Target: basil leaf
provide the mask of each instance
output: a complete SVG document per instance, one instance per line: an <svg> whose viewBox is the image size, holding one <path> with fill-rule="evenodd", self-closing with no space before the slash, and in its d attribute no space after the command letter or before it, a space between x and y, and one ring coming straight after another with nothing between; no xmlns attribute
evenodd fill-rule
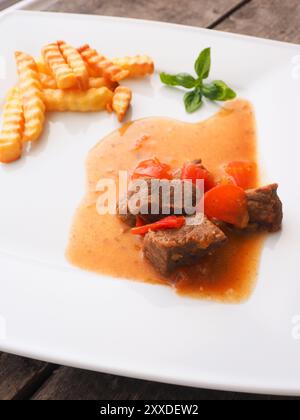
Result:
<svg viewBox="0 0 300 420"><path fill-rule="evenodd" d="M202 92L205 97L211 100L220 101L225 101L233 99L236 97L236 93L230 88L228 86L225 82L221 81L213 81L212 83L208 84L202 86Z"/></svg>
<svg viewBox="0 0 300 420"><path fill-rule="evenodd" d="M186 110L188 113L192 113L199 109L201 107L202 103L202 95L200 90L199 89L195 89L194 91L189 92L185 94L184 99L185 106Z"/></svg>
<svg viewBox="0 0 300 420"><path fill-rule="evenodd" d="M203 95L207 98L211 100L218 100L219 97L222 97L223 93L223 89L213 83L209 84L207 84L203 85L201 90Z"/></svg>
<svg viewBox="0 0 300 420"><path fill-rule="evenodd" d="M160 76L161 81L165 84L171 86L181 86L188 89L195 87L196 79L192 76L187 73L180 73L176 75L173 75L165 73L161 73Z"/></svg>
<svg viewBox="0 0 300 420"><path fill-rule="evenodd" d="M209 76L211 68L211 48L205 48L199 55L194 66L198 77L194 77L188 73L170 74L162 72L160 75L161 82L169 86L179 86L190 90L195 89L185 94L184 100L186 111L190 113L194 112L200 108L203 102L203 96L212 101L227 101L236 98L236 93L224 82L220 80L216 80L210 83L204 83Z"/></svg>
<svg viewBox="0 0 300 420"><path fill-rule="evenodd" d="M211 64L211 48L207 48L202 51L197 59L195 63L195 70L197 74L201 80L204 79L208 78L210 72Z"/></svg>
<svg viewBox="0 0 300 420"><path fill-rule="evenodd" d="M213 82L211 82L217 86L223 92L217 100L221 101L225 101L233 99L235 99L237 95L236 94L225 82L218 80Z"/></svg>

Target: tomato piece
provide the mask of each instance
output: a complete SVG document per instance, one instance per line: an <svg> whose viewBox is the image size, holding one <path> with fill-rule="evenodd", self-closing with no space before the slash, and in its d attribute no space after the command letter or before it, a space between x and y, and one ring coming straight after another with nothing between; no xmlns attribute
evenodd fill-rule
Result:
<svg viewBox="0 0 300 420"><path fill-rule="evenodd" d="M169 165L162 163L156 158L150 159L140 162L138 166L135 169L132 175L132 180L134 180L142 178L146 178L165 179L169 180L173 179L171 172L171 168Z"/></svg>
<svg viewBox="0 0 300 420"><path fill-rule="evenodd" d="M247 205L247 199L245 191L241 188L235 185L220 185L207 192L204 197L204 211L207 216L236 226L240 228L246 227L249 221L249 217Z"/></svg>
<svg viewBox="0 0 300 420"><path fill-rule="evenodd" d="M197 180L203 180L204 182L204 191L206 192L213 188L216 185L214 179L212 175L206 168L201 165L201 163L196 163L190 162L185 164L182 170L181 180L189 180L193 182L195 185Z"/></svg>
<svg viewBox="0 0 300 420"><path fill-rule="evenodd" d="M227 176L223 176L218 182L218 185L236 185L236 184L233 178L228 175Z"/></svg>
<svg viewBox="0 0 300 420"><path fill-rule="evenodd" d="M228 164L225 168L225 172L232 178L236 185L244 189L249 189L255 187L257 172L257 168L255 163L252 162L234 161Z"/></svg>
<svg viewBox="0 0 300 420"><path fill-rule="evenodd" d="M176 217L178 216L169 216L167 217L154 223L141 226L131 229L131 233L135 235L144 235L150 231L154 231L168 229L178 229L182 227L185 223L185 218L182 216Z"/></svg>

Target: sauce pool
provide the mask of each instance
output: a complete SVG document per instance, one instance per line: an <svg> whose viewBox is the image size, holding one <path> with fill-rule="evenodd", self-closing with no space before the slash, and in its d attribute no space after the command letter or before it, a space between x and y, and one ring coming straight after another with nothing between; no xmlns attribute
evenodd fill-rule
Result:
<svg viewBox="0 0 300 420"><path fill-rule="evenodd" d="M246 235L237 235L229 232L229 243L212 255L205 257L197 266L180 269L169 279L162 278L142 256L142 239L131 234L128 228L114 215L98 215L96 207L96 202L99 195L95 189L99 179L108 178L118 181L118 171L132 171L140 161L154 157L176 168L180 168L185 162L200 158L205 166L218 178L222 175L222 167L230 161L241 160L257 162L257 152L255 118L251 104L243 100L237 100L227 104L218 114L203 122L195 124L190 124L170 119L160 118L149 118L127 124L104 139L89 153L87 164L87 190L86 195L76 213L71 231L67 253L67 257L72 264L86 270L115 277L135 280L157 284L171 285L178 293L189 296L228 302L241 302L249 297L254 287L264 238L264 234ZM258 185L258 173L253 176L253 188Z"/></svg>

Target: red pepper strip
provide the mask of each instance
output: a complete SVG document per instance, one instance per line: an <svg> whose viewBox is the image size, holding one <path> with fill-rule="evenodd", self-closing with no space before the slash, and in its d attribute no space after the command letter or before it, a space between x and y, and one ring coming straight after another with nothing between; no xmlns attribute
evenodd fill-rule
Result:
<svg viewBox="0 0 300 420"><path fill-rule="evenodd" d="M136 227L141 227L145 225L145 223L143 219L139 216L137 216L136 219Z"/></svg>
<svg viewBox="0 0 300 420"><path fill-rule="evenodd" d="M132 234L137 235L144 235L148 233L150 231L154 231L168 229L178 229L182 227L185 223L185 217L181 216L180 217L174 216L170 216L154 223L145 225L140 227L133 228L131 231Z"/></svg>

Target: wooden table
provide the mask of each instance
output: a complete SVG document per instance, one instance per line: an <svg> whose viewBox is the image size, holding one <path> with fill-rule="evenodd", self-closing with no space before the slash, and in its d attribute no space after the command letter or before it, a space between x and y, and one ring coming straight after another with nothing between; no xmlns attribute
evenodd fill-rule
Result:
<svg viewBox="0 0 300 420"><path fill-rule="evenodd" d="M187 0L180 2L176 0L74 0L70 1L58 0L37 0L35 4L27 8L34 10L41 10L122 16L155 20L198 26L297 43L300 42L299 24L300 20L300 0ZM90 400L107 400L123 399L128 400L155 399L195 399L199 400L214 399L252 399L254 396L189 388L136 380L53 365L16 356L0 353L0 400L23 399L43 400L48 399L75 400L79 399ZM0 0L0 9L12 4L14 0ZM255 399L264 398L255 395Z"/></svg>

